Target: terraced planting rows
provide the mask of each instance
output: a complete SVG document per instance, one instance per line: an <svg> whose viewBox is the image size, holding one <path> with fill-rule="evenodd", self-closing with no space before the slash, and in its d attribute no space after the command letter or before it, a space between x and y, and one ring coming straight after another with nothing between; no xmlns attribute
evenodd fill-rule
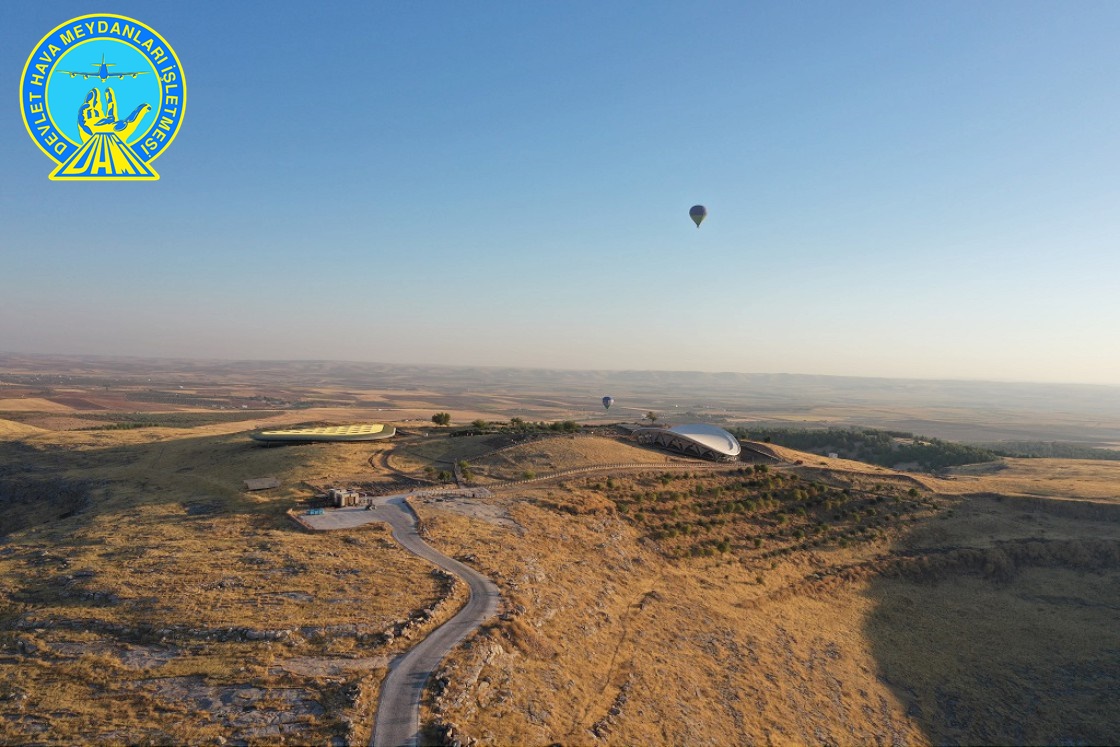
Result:
<svg viewBox="0 0 1120 747"><path fill-rule="evenodd" d="M910 524L939 510L939 503L913 488L907 490L886 486L830 485L759 465L722 473L666 473L589 485L596 488L669 557L704 556L731 553L764 559L813 548L842 547L894 536L898 527Z"/></svg>

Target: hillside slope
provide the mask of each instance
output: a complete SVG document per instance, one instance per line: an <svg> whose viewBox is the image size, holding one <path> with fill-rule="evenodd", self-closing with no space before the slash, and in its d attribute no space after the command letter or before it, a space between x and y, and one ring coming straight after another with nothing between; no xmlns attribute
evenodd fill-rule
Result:
<svg viewBox="0 0 1120 747"><path fill-rule="evenodd" d="M243 433L265 419L178 428L53 432L17 426L0 445L0 518L7 534L0 543L0 743L212 742L218 739L288 743L367 740L373 705L389 659L461 605L464 591L395 545L380 525L325 536L301 531L284 511L306 507L317 485L362 483L385 488L464 460L483 484L608 463L649 463L646 469L513 486L482 499L415 499L429 543L493 577L504 596L501 618L449 658L428 711L433 737L448 733L498 744L956 743L1109 742L1120 730L1110 695L1120 687L1120 634L1114 625L1120 576L1120 519L1106 492L1113 473L1040 460L1007 460L988 472L928 478L777 448L787 466L683 464L679 458L599 436L546 439L509 447L488 438L411 435L394 442L259 448ZM282 487L258 494L243 491L244 478L277 476Z"/></svg>
<svg viewBox="0 0 1120 747"><path fill-rule="evenodd" d="M744 480L709 474L664 480L655 473L648 478L578 479L499 499L516 526L473 520L433 503L422 510L432 541L466 556L498 582L510 604L503 621L449 661L431 717L444 729L488 743L550 744L905 743L1108 742L1120 729L1120 715L1107 705L1108 693L1120 685L1120 635L1113 624L1120 580L1120 512L1092 519L993 497L941 498L923 491L906 514L913 479L886 471L809 468L809 455L793 454L806 498L785 497L774 478L764 487L735 487ZM654 493L672 500L639 503L695 530L668 536L636 514L628 496ZM851 489L853 493L878 489L902 499L841 504L822 488L816 507L810 483ZM715 503L753 505L743 523L712 524ZM825 517L831 534L800 530ZM885 506L904 520L881 523ZM752 543L760 525L769 528L760 547Z"/></svg>

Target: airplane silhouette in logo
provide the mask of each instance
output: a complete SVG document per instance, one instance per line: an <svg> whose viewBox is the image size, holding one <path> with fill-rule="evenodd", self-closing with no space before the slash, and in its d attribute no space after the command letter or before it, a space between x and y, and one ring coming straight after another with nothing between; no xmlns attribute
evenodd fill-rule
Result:
<svg viewBox="0 0 1120 747"><path fill-rule="evenodd" d="M85 81L90 77L97 77L103 82L110 78L116 77L122 81L127 75L135 79L138 75L147 74L148 71L126 72L114 72L110 73L107 68L115 65L115 63L107 63L103 54L101 63L89 63L99 69L95 72L87 72L60 70L56 72L69 74L70 77L81 76Z"/></svg>

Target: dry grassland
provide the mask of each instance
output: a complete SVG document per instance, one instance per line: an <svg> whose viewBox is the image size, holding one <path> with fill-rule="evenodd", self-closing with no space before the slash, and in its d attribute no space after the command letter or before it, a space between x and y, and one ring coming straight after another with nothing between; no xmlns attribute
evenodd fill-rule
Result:
<svg viewBox="0 0 1120 747"><path fill-rule="evenodd" d="M19 412L72 413L74 408L42 398L28 397L30 398L0 398L0 412L8 411Z"/></svg>
<svg viewBox="0 0 1120 747"><path fill-rule="evenodd" d="M984 493L996 493L1014 496L1031 496L1045 498L1087 500L1120 503L1120 462L1109 461L1038 458L1029 459L1007 458L995 463L959 467L952 470L952 480L921 479L939 492L947 494Z"/></svg>
<svg viewBox="0 0 1120 747"><path fill-rule="evenodd" d="M904 574L879 576L868 589L875 606L864 630L885 679L935 743L1097 744L1114 742L1120 728L1120 714L1109 704L1120 685L1120 633L1115 624L1120 605L1120 513L1115 508L1081 518L1047 508L1046 504L1024 505L1012 498L992 497L953 501L947 514L920 526L903 540L901 549L925 564Z"/></svg>
<svg viewBox="0 0 1120 747"><path fill-rule="evenodd" d="M304 744L338 738L368 740L369 714L389 657L412 644L398 636L413 613L449 599L438 619L452 611L463 591L432 575L430 566L399 548L380 525L329 535L304 533L283 512L313 495L307 482L336 483L371 478L367 460L382 444L263 448L228 430L247 427L242 422L197 428L53 433L15 428L23 437L0 444L0 468L7 495L0 512L8 536L0 548L0 717L0 742L197 743L221 738ZM281 488L252 494L242 491L244 478L278 476Z"/></svg>
<svg viewBox="0 0 1120 747"><path fill-rule="evenodd" d="M27 425L9 420L0 419L0 439L7 441L13 441L42 434L44 429L38 427Z"/></svg>
<svg viewBox="0 0 1120 747"><path fill-rule="evenodd" d="M435 709L435 716L487 744L693 744L923 741L920 727L906 718L904 706L875 680L876 662L858 632L873 605L859 593L807 595L769 603L768 593L798 581L817 567L804 560L768 564L762 569L726 559L669 563L654 548L640 542L633 527L616 515L574 518L528 505L510 511L532 541L520 540L496 527L477 527L458 516L427 516L431 534L478 558L478 566L497 577L509 602L507 620L451 659L447 669L448 687ZM850 551L836 553L852 561Z"/></svg>
<svg viewBox="0 0 1120 747"><path fill-rule="evenodd" d="M562 436L550 436L509 447L470 461L471 471L479 476L479 482L522 480L530 474L537 476L559 471L613 464L662 464L681 461L661 452L602 436Z"/></svg>
<svg viewBox="0 0 1120 747"><path fill-rule="evenodd" d="M676 540L651 540L647 525L617 511L611 489L594 490L586 479L523 491L499 500L523 532L422 506L430 537L446 551L468 556L502 588L507 604L503 620L448 661L442 694L430 704L432 720L488 744L956 743L1096 743L1113 741L1120 730L1120 716L1107 702L1120 682L1120 635L1114 625L1120 574L1120 516L1089 520L994 498L948 499L921 497L917 520L854 536L846 548L835 542L778 554L740 542L711 557L680 556ZM896 493L914 482L906 476L850 474L801 466L800 474L872 488L872 477ZM722 475L696 476L691 481L727 485ZM632 490L627 478L615 478L614 495Z"/></svg>
<svg viewBox="0 0 1120 747"><path fill-rule="evenodd" d="M487 744L1094 743L1116 741L1120 719L1109 698L1120 686L1120 635L1115 624L1120 584L1120 527L1114 507L1052 501L1048 497L1116 502L1117 464L1056 460L1007 460L1002 468L961 469L949 479L925 478L774 447L790 467L657 470L681 459L605 436L551 435L517 444L507 434L450 438L431 426L388 442L261 448L247 441L245 430L295 422L376 420L372 412L341 405L197 427L61 432L0 420L0 477L9 493L0 511L7 538L0 546L0 742L203 743L221 738L271 743L367 742L377 688L390 656L412 644L398 636L410 616L446 598L435 620L451 615L463 594L395 545L380 525L328 536L303 533L283 515L325 484L395 485L465 461L475 483L484 485L605 464L650 464L650 472L607 473L510 488L488 499L415 501L431 544L476 566L499 584L505 601L501 618L451 655L438 679L426 720ZM323 400L421 405L428 393L322 390ZM242 479L278 476L279 489L245 494Z"/></svg>
<svg viewBox="0 0 1120 747"><path fill-rule="evenodd" d="M425 439L403 439L395 445L391 457L392 468L413 476L420 476L425 468L446 469L455 463L464 460L469 462L508 444L508 440L499 436L481 436L449 437L434 428L434 437Z"/></svg>
<svg viewBox="0 0 1120 747"><path fill-rule="evenodd" d="M431 438L404 439L395 446L386 466L419 480L432 470L446 470L456 463L465 463L471 475L471 484L485 485L518 480L564 470L623 463L660 464L684 461L660 452L604 436L543 434L515 436L504 434L456 437L444 437L437 431Z"/></svg>
<svg viewBox="0 0 1120 747"><path fill-rule="evenodd" d="M894 476L899 473L884 467L847 459L826 457L768 443L763 445L780 459L791 464L804 464L814 468L821 467L841 471L847 473L879 477L884 476Z"/></svg>

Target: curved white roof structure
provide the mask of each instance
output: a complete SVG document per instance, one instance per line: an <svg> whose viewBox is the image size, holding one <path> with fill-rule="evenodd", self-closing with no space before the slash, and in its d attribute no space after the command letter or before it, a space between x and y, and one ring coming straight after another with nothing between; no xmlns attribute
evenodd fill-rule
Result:
<svg viewBox="0 0 1120 747"><path fill-rule="evenodd" d="M690 424L664 428L641 428L634 432L639 442L656 445L700 457L719 460L734 460L741 454L742 448L738 441L726 430L712 425L702 424Z"/></svg>

